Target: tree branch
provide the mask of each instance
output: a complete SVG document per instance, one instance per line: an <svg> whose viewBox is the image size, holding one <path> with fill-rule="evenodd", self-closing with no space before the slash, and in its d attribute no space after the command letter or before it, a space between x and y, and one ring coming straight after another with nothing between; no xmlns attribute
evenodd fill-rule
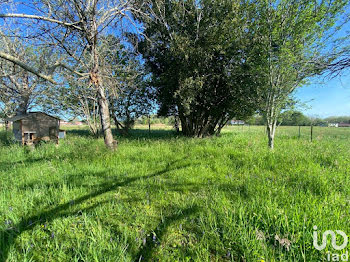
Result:
<svg viewBox="0 0 350 262"><path fill-rule="evenodd" d="M57 84L53 79L51 76L45 75L41 73L37 70L28 65L21 61L17 58L8 54L4 53L0 51L0 58L2 58L19 66L25 70L26 70L41 78L50 82L54 84Z"/></svg>
<svg viewBox="0 0 350 262"><path fill-rule="evenodd" d="M46 21L54 23L63 25L67 27L71 27L76 29L82 31L82 28L76 25L80 23L81 22L69 23L65 22L47 17L38 16L36 15L18 14L0 14L0 18L15 18L32 19Z"/></svg>

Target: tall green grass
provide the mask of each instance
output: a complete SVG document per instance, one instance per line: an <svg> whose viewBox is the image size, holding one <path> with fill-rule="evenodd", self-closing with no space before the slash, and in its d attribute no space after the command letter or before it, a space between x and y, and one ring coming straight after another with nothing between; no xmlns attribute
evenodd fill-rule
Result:
<svg viewBox="0 0 350 262"><path fill-rule="evenodd" d="M342 230L350 235L349 215L350 129L340 129L316 128L314 142L309 141L307 128L299 140L297 128L280 128L276 141L276 149L272 152L268 149L263 127L244 127L226 128L221 136L205 139L195 139L180 137L170 130L153 130L149 136L148 130L136 130L128 137L120 137L118 152L109 152L105 147L102 139L91 138L85 130L70 130L57 148L54 144L42 144L33 151L10 143L1 132L0 166L0 261L263 261L324 261L328 250L334 252L330 244L324 251L317 251L312 244L313 225L317 225L320 232L327 230ZM348 248L338 252L347 252Z"/></svg>

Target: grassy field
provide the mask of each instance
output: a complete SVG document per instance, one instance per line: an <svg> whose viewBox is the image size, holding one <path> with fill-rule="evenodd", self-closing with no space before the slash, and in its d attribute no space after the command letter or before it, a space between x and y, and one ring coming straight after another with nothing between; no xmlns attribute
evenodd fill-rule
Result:
<svg viewBox="0 0 350 262"><path fill-rule="evenodd" d="M333 250L330 244L322 251L315 250L312 243L313 226L318 225L320 242L322 231L338 229L350 234L350 129L316 127L314 131L314 142L309 141L309 128L303 126L300 140L297 127L279 127L274 152L269 152L263 127L227 127L220 138L196 139L178 137L169 129L147 131L138 127L128 138L119 138L119 151L111 153L106 150L102 139L94 139L84 129L69 130L66 139L57 147L51 144L42 145L32 151L7 142L4 131L0 135L0 261L321 261L326 259L327 251L343 253L349 250L349 246L341 251Z"/></svg>

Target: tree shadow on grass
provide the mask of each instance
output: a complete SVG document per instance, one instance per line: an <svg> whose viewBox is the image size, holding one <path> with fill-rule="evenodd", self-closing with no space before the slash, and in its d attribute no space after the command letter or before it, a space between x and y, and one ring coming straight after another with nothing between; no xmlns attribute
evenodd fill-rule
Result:
<svg viewBox="0 0 350 262"><path fill-rule="evenodd" d="M17 189L22 191L33 190L39 187L41 190L56 189L60 189L64 185L70 188L92 187L96 188L96 183L95 185L97 179L103 179L104 181L103 185L107 183L113 184L117 177L109 174L112 172L112 169L109 169L102 172L94 172L92 173L88 171L70 174L63 177L58 181L43 181L39 179L32 180L21 185L17 186ZM99 188L102 185L98 185Z"/></svg>
<svg viewBox="0 0 350 262"><path fill-rule="evenodd" d="M60 205L48 210L32 216L24 218L18 223L14 225L10 228L0 231L0 261L4 262L7 260L10 248L14 243L15 241L22 233L32 229L36 226L42 222L50 222L58 218L67 216L73 213L69 212L61 212L82 203L88 200L99 196L106 193L114 190L120 187L126 186L136 181L143 179L148 179L159 176L171 171L188 167L190 165L173 166L177 161L173 161L164 169L160 171L145 176L133 177L128 178L123 181L114 183L108 182L103 183L99 185L100 189L93 192ZM87 209L93 208L92 206Z"/></svg>
<svg viewBox="0 0 350 262"><path fill-rule="evenodd" d="M21 165L24 167L25 167L32 164L39 163L46 161L50 161L50 160L54 159L54 156L50 157L31 157L31 156L21 160L9 162L8 161L4 162L0 162L0 171L10 172L10 170L15 168L17 165ZM70 160L74 159L74 154L66 154L62 160L65 159L70 159ZM91 156L91 160L93 157L94 156Z"/></svg>
<svg viewBox="0 0 350 262"><path fill-rule="evenodd" d="M47 160L49 159L43 158L26 158L28 159L18 161L8 162L0 162L0 171L3 171L8 172L17 165L22 164L32 164L43 161Z"/></svg>

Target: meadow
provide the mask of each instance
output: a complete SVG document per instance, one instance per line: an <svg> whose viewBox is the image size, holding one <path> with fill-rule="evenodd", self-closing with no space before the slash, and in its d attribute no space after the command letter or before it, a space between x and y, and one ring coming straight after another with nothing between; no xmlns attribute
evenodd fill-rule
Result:
<svg viewBox="0 0 350 262"><path fill-rule="evenodd" d="M150 135L146 127L137 126L128 137L119 137L119 151L111 152L106 149L102 140L91 137L86 129L69 129L65 138L58 147L52 144L43 144L32 150L12 144L4 132L0 132L0 261L322 261L326 260L328 251L340 254L348 252L350 245L341 251L333 250L330 244L320 252L313 247L313 226L318 226L319 244L324 230L342 230L350 236L350 128L336 128L314 127L314 138L311 143L309 127L302 127L300 139L298 133L298 127L278 127L274 151L267 149L267 140L263 127L234 126L225 128L221 136L203 139L188 138L179 136L169 128L152 129Z"/></svg>

